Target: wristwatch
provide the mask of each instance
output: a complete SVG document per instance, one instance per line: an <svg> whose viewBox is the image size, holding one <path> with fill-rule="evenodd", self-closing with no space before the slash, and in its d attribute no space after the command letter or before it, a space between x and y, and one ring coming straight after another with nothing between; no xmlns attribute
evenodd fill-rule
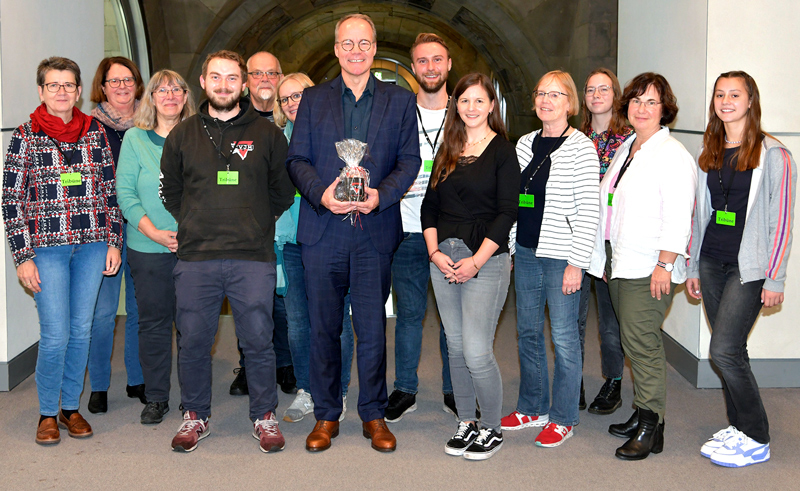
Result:
<svg viewBox="0 0 800 491"><path fill-rule="evenodd" d="M657 261L657 265L663 268L668 272L672 272L674 268L674 264L672 263L666 263L662 261L658 260L660 261Z"/></svg>

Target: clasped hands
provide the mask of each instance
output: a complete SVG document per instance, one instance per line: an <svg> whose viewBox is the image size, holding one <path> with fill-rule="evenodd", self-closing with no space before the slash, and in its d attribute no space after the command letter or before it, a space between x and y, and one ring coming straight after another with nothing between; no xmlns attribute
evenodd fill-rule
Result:
<svg viewBox="0 0 800 491"><path fill-rule="evenodd" d="M367 199L361 202L338 201L334 198L334 194L336 186L340 181L338 176L325 191L320 204L335 214L345 215L354 211L361 213L368 214L378 207L379 203L379 195L377 189L366 186L365 191Z"/></svg>

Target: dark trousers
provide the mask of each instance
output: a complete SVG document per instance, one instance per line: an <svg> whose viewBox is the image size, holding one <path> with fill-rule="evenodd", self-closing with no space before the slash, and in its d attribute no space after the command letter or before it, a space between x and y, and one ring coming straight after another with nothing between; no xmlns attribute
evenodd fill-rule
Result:
<svg viewBox="0 0 800 491"><path fill-rule="evenodd" d="M219 314L223 298L227 296L232 309L237 337L246 356L251 420L263 419L264 413L276 410L278 399L276 390L275 357L272 344L273 328L272 313L276 274L275 263L224 259L201 261L178 261L174 273L177 302L177 327L181 333L179 357L182 404L187 411L195 411L200 419L210 415L211 401L211 351L219 323Z"/></svg>
<svg viewBox="0 0 800 491"><path fill-rule="evenodd" d="M136 291L136 300L139 312L139 357L145 384L145 394L148 402L165 402L169 400L171 368L172 364L172 328L175 317L175 290L173 278L173 270L177 262L176 254L170 253L144 253L128 248L128 259Z"/></svg>
<svg viewBox="0 0 800 491"><path fill-rule="evenodd" d="M293 365L292 357L289 345L288 332L288 320L285 302L285 298L275 294L273 300L273 322L274 326L273 337L273 347L276 357L276 367L279 368L291 366ZM240 343L237 341L237 348L240 354L239 363L240 367L245 367L245 356Z"/></svg>
<svg viewBox="0 0 800 491"><path fill-rule="evenodd" d="M750 366L746 341L761 309L761 292L764 280L741 284L738 264L725 262L703 255L699 263L699 274L701 282L702 296L712 333L710 345L710 357L722 374L723 387L729 423L759 443L769 443L769 424L756 381Z"/></svg>
<svg viewBox="0 0 800 491"><path fill-rule="evenodd" d="M342 221L337 216L330 223L319 242L313 245L302 245L302 259L304 267L311 325L310 368L310 385L315 404L314 414L317 420L337 421L342 411L341 365L341 336L344 297L350 288L353 326L357 340L357 362L359 382L358 414L364 422L384 417L387 404L386 365L385 306L390 290L390 273L392 254L381 254L373 246L368 232L350 224L349 220ZM350 227L343 231L340 227Z"/></svg>
<svg viewBox="0 0 800 491"><path fill-rule="evenodd" d="M581 348L581 359L584 360L586 327L591 295L591 285L594 284L597 302L598 318L598 329L600 337L601 361L601 372L604 378L622 378L624 368L624 356L621 344L619 325L611 300L607 283L600 278L595 278L587 273L583 277L580 294L579 318L578 323Z"/></svg>

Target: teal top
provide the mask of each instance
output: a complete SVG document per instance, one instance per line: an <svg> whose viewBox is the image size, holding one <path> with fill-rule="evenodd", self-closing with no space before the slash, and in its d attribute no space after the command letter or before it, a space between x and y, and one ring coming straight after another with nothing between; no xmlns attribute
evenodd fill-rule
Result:
<svg viewBox="0 0 800 491"><path fill-rule="evenodd" d="M170 253L169 249L151 240L138 230L139 222L144 216L148 217L157 229L164 230L177 231L178 224L169 212L164 207L158 193L160 182L160 162L165 139L156 134L154 130L143 130L135 127L128 130L123 141L117 166L116 185L118 203L123 215L127 221L127 246L137 252L150 253Z"/></svg>
<svg viewBox="0 0 800 491"><path fill-rule="evenodd" d="M284 212L276 223L275 236L275 241L281 249L285 243L296 243L296 236L300 203L301 199L300 194L296 192L294 202L288 210ZM283 131L287 139L287 142L291 140L291 136L293 128L293 123L288 120Z"/></svg>

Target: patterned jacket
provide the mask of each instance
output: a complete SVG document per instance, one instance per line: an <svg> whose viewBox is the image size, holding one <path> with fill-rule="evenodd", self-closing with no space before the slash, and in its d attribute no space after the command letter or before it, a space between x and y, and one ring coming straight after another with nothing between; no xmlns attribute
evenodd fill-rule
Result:
<svg viewBox="0 0 800 491"><path fill-rule="evenodd" d="M57 143L42 131L33 133L30 121L18 127L12 135L3 170L2 212L6 231L15 267L35 257L34 248L82 244L105 241L111 246L122 249L121 229L122 217L116 199L113 157L106 133L95 119L86 135L74 143ZM61 175L66 173L81 173L80 185L62 186Z"/></svg>

